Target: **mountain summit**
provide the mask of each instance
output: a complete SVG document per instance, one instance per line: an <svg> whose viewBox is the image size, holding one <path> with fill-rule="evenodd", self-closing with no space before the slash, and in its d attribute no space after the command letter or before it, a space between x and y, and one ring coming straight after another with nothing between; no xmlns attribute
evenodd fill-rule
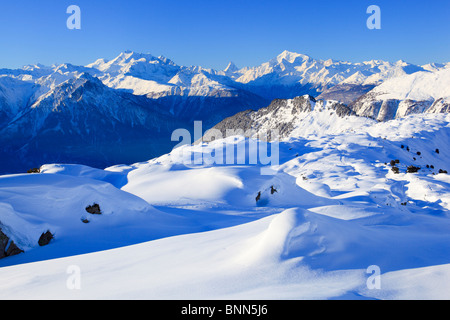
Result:
<svg viewBox="0 0 450 320"><path fill-rule="evenodd" d="M227 66L224 70L225 73L231 72L232 73L238 71L239 69L233 62L229 62L229 64Z"/></svg>

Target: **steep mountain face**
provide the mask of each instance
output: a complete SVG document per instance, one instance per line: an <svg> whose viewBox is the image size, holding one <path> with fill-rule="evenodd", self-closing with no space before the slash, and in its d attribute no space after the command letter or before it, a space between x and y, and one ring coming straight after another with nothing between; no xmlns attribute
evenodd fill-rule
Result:
<svg viewBox="0 0 450 320"><path fill-rule="evenodd" d="M428 113L445 113L450 111L450 68L430 72L419 72L389 80L376 87L366 94L357 99L350 107L359 115L373 118L379 121L384 121L403 117L410 114L427 112Z"/></svg>
<svg viewBox="0 0 450 320"><path fill-rule="evenodd" d="M1 159L1 167L14 172L22 172L34 167L38 167L44 163L55 162L90 163L95 166L103 167L118 163L129 163L141 157L154 157L171 149L170 133L175 129L187 125L175 119L154 102L142 97L109 88L96 78L83 72L77 77L67 80L43 95L29 107L22 110L0 131Z"/></svg>
<svg viewBox="0 0 450 320"><path fill-rule="evenodd" d="M6 76L0 76L0 128L8 122L21 110L27 106L28 102L32 96L35 88L34 84Z"/></svg>

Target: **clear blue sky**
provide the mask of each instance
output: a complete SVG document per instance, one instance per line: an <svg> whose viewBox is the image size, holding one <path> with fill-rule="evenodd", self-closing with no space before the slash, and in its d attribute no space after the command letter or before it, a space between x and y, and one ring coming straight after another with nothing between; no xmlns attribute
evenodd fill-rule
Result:
<svg viewBox="0 0 450 320"><path fill-rule="evenodd" d="M0 0L0 67L14 68L33 63L53 64L69 62L74 64L85 65L99 58L110 59L127 50L166 56L181 65L199 65L222 70L231 59L239 66L255 66L270 59L285 50L303 53L319 59L331 58L356 62L373 59L395 61L402 59L415 64L450 61L450 1L446 0L344 0L340 1L262 0L175 0L171 1L135 0L38 0ZM82 30L70 30L66 29L67 7L73 3L81 8ZM381 7L382 30L369 30L366 26L367 15L366 10L371 3Z"/></svg>

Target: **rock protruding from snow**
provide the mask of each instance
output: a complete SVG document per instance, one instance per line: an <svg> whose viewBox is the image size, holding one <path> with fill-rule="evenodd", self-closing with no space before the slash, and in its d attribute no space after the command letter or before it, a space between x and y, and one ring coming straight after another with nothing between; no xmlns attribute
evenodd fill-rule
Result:
<svg viewBox="0 0 450 320"><path fill-rule="evenodd" d="M5 233L4 234L1 228L0 229L0 259L11 256L17 255L24 252L24 251L17 246L14 242L14 241L9 238Z"/></svg>
<svg viewBox="0 0 450 320"><path fill-rule="evenodd" d="M41 234L41 235L38 241L39 246L45 246L49 244L50 242L54 237L54 236L49 230L46 232Z"/></svg>

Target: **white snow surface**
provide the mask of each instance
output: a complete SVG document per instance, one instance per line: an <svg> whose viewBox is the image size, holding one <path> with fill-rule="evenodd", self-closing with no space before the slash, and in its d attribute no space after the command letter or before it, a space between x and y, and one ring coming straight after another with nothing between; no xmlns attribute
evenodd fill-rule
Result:
<svg viewBox="0 0 450 320"><path fill-rule="evenodd" d="M448 101L450 98L450 68L446 68L435 72L417 72L410 75L406 75L393 79L388 80L380 85L374 88L371 92L377 95L377 100L385 100L389 99L423 101L436 100L440 98L444 98Z"/></svg>
<svg viewBox="0 0 450 320"><path fill-rule="evenodd" d="M237 148L254 140L240 137L180 147L161 157L131 165L119 165L102 170L79 165L51 164L43 166L40 174L0 176L0 227L25 253L0 260L0 299L374 299L450 299L450 178L438 169L449 170L450 114L418 114L382 123L365 121L340 131L332 124L327 134L320 134L314 126L309 132L305 127L288 139L279 143L280 162L272 166L274 175L261 175L261 169L268 166L250 164L248 154L237 154L229 158L232 163L188 163L188 158L207 155L223 146ZM381 272L379 289L367 285L373 275L367 271L375 264ZM37 245L38 236L47 230L54 232L55 238L45 248ZM102 214L94 216L86 212L85 207L94 203L100 204ZM388 163L398 158L400 174L393 174ZM79 287L73 288L73 270L79 270ZM419 173L405 173L408 165L421 166ZM316 125L325 122L323 115L317 113Z"/></svg>

